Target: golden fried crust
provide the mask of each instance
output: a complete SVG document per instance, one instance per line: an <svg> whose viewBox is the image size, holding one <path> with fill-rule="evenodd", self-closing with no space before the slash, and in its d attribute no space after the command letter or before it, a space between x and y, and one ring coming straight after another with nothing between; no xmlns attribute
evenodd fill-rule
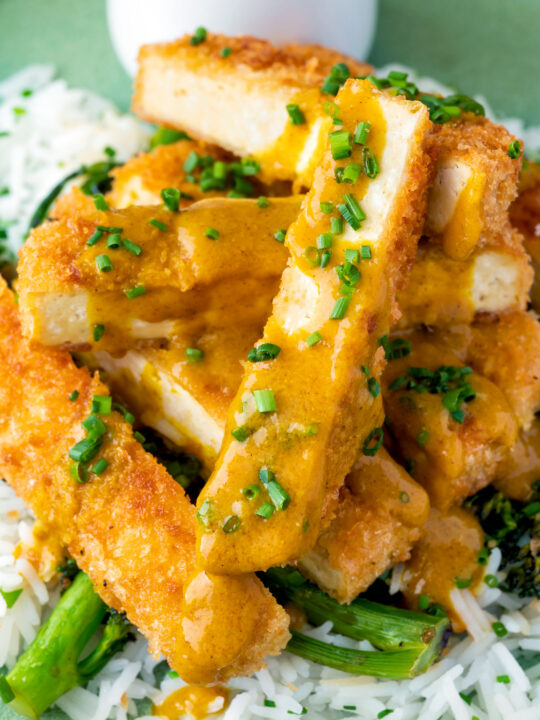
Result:
<svg viewBox="0 0 540 720"><path fill-rule="evenodd" d="M333 97L321 92L321 87L333 64L340 62L348 65L351 76L364 75L370 71L369 66L318 46L289 46L285 49L276 49L267 42L249 38L231 38L209 35L205 42L192 47L187 37L172 43L144 46L139 53L139 69L135 83L133 110L147 120L185 129L191 135L219 145L239 156L250 155L260 162L262 181L291 180L296 182L298 187L310 185L314 171L322 155L324 140L330 126L330 118L324 111L324 104ZM294 125L287 114L287 105L299 105L305 121ZM233 49L227 57L221 57L220 52L225 46Z"/></svg>
<svg viewBox="0 0 540 720"><path fill-rule="evenodd" d="M374 457L360 456L340 493L339 502L334 519L328 528L320 536L314 549L299 562L300 569L326 592L342 603L348 603L370 586L379 575L397 563L408 559L413 545L420 536L420 529L427 520L429 511L429 501L426 492L381 448Z"/></svg>
<svg viewBox="0 0 540 720"><path fill-rule="evenodd" d="M462 422L453 419L443 403L443 394L421 393L401 382L394 385L398 378L407 377L408 367L419 367L434 371L443 366L462 367L465 363L458 353L453 351L451 345L438 342L430 333L418 331L402 335L412 343L412 351L409 355L389 362L383 378L383 396L389 431L399 449L399 456L405 461L411 462L411 474L427 491L433 504L437 507L445 509L460 502L492 481L501 465L508 457L517 437L518 425L509 403L502 391L493 382L478 374L473 373L467 376L467 382L475 389L476 397L462 406L465 416Z"/></svg>
<svg viewBox="0 0 540 720"><path fill-rule="evenodd" d="M311 87L320 87L334 64L341 62L346 63L350 70L351 76L361 76L369 74L373 69L371 65L316 44L311 45L289 44L280 49L272 45L269 41L248 36L230 37L222 35L207 33L206 41L196 46L191 46L189 34L173 42L151 45L144 45L139 51L139 64L144 65L145 60L150 56L160 55L162 59L172 64L177 62L180 57L197 65L207 64L221 70L225 68L238 68L255 73L263 73L279 82L294 86ZM133 106L137 112L138 95L141 91L140 84L142 80L140 74L136 79ZM231 53L225 58L221 57L221 51L225 48L231 48Z"/></svg>
<svg viewBox="0 0 540 720"><path fill-rule="evenodd" d="M85 370L77 368L68 353L51 349L33 350L23 338L13 297L3 282L0 286L0 374L10 380L0 386L0 472L33 510L43 525L69 550L83 571L87 572L104 601L127 616L148 637L153 653L163 652L171 664L188 682L208 683L260 668L263 654L278 652L287 641L287 617L255 577L219 579L195 573L195 510L180 487L133 436L131 426L116 412L102 417L112 434L105 439L100 455L110 463L104 473L78 485L70 475L69 449L86 435L80 423L90 414L93 395L108 395L107 387ZM80 394L74 402L68 398L75 389Z"/></svg>
<svg viewBox="0 0 540 720"><path fill-rule="evenodd" d="M446 252L455 259L464 259L476 247L499 247L503 245L512 247L520 240L509 232L508 208L517 195L517 183L522 159L511 159L508 154L508 147L516 138L503 127L485 118L467 114L463 118L440 125L435 123L430 138L430 143L438 156L436 180L431 192L429 210L426 223L425 234L441 241Z"/></svg>
<svg viewBox="0 0 540 720"><path fill-rule="evenodd" d="M531 256L535 274L535 280L531 292L531 301L536 311L540 310L540 164L529 161L524 161L522 172L520 177L519 194L510 207L510 219L514 227L523 234L525 248Z"/></svg>
<svg viewBox="0 0 540 720"><path fill-rule="evenodd" d="M140 153L112 172L114 182L107 199L111 207L118 209L133 205L158 205L162 203L161 192L164 188L177 188L184 194L181 198L180 208L186 207L195 201L206 197L225 196L228 191L215 191L203 192L199 184L187 181L184 164L190 153L195 152L199 155L209 155L218 160L230 162L235 158L216 146L194 141L183 140L173 144L160 146L147 153ZM189 195L192 199L184 196Z"/></svg>

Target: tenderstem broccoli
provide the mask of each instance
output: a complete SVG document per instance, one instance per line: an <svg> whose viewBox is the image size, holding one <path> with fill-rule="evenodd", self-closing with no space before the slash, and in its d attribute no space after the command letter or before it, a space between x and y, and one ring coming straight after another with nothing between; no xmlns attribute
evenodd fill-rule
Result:
<svg viewBox="0 0 540 720"><path fill-rule="evenodd" d="M265 579L271 589L278 597L295 605L305 613L309 622L317 625L329 620L333 622L333 630L342 635L358 640L367 640L377 649L364 651L347 649L328 644L293 631L287 650L315 662L352 673L398 679L412 677L423 672L438 658L444 647L450 632L450 623L445 615L434 616L426 613L405 610L358 598L349 605L342 605L305 580L299 572L290 568L275 568L265 573Z"/></svg>
<svg viewBox="0 0 540 720"><path fill-rule="evenodd" d="M103 602L94 590L90 579L80 571L64 593L48 620L44 623L31 643L8 674L0 676L0 698L20 714L35 720L62 695L75 687L86 685L96 674L100 672L114 655L123 648L132 635L131 627L120 614L110 610ZM102 638L89 654L83 655L90 639L106 618Z"/></svg>

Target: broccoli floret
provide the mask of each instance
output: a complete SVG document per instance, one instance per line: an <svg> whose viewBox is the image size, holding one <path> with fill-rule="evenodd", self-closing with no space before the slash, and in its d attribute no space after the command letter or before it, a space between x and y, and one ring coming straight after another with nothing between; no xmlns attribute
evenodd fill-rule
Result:
<svg viewBox="0 0 540 720"><path fill-rule="evenodd" d="M540 597L540 480L533 487L533 495L527 503L510 499L491 486L484 489L471 498L466 503L476 514L486 534L486 547L491 548L497 546L502 552L502 568L507 574L502 588L516 593L522 597Z"/></svg>

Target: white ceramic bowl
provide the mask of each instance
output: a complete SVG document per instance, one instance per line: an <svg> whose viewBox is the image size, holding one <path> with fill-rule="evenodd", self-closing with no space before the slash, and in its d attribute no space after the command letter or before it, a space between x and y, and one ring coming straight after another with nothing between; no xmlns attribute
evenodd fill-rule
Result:
<svg viewBox="0 0 540 720"><path fill-rule="evenodd" d="M107 14L110 33L117 54L128 73L133 76L136 71L136 59L139 47L146 43L172 40L203 26L210 31L231 35L247 34L268 39L277 44L296 41L322 44L361 59L366 59L372 43L376 24L377 0L107 0Z"/></svg>

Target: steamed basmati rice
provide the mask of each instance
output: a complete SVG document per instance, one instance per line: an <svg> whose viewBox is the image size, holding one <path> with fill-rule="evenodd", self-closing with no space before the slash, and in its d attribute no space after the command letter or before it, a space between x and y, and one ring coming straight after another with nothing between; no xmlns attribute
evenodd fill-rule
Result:
<svg viewBox="0 0 540 720"><path fill-rule="evenodd" d="M230 681L231 701L223 712L213 716L231 720L285 720L304 713L312 720L355 717L367 720L388 716L393 720L540 720L540 600L525 601L486 585L476 598L467 590L454 589L452 599L472 637L454 638L444 658L423 675L409 681L386 681L348 675L284 653L281 657L269 659L267 668L251 677ZM53 80L53 69L34 65L0 84L0 227L6 227L9 247L13 252L20 246L35 207L57 182L79 166L105 159L104 147L113 147L119 160L124 160L148 146L149 129L135 118L120 114L111 103L86 91L69 89L62 80ZM32 517L6 484L0 481L0 589L6 592L21 589L21 593L10 610L0 594L0 669L12 666L58 600L59 587L45 585L24 558L14 559L16 545L32 543ZM185 684L167 674L165 663L151 659L144 639L140 635L84 688L76 688L57 701L57 710L73 720L150 719L153 701L157 703ZM530 156L540 152L540 128L525 128L517 118L502 121L513 132L523 138ZM333 635L330 622L306 632L321 640L353 648L369 649L369 644ZM492 552L485 572L501 579L499 550ZM451 92L430 78L413 78L425 91ZM403 566L397 566L392 574L391 589L397 593L402 582ZM504 623L509 634L499 639L492 630L494 619ZM391 69L410 70L394 64L380 71L384 75ZM508 677L509 683L496 681Z"/></svg>

